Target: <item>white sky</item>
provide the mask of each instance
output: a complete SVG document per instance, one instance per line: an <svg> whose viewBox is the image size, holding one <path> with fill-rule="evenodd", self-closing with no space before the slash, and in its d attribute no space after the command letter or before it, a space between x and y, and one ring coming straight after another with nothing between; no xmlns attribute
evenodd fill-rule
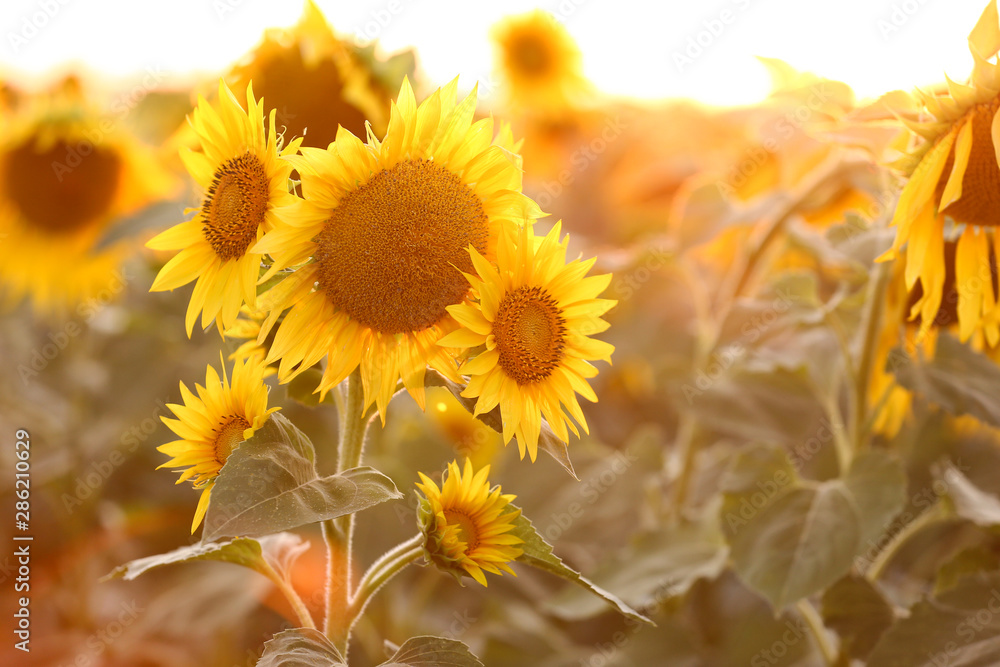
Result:
<svg viewBox="0 0 1000 667"><path fill-rule="evenodd" d="M461 74L462 89L492 75L492 53L488 29L503 14L541 7L558 15L584 51L585 74L607 93L648 98L687 97L718 105L747 104L760 100L768 91L769 79L754 55L782 58L798 68L849 83L861 97L874 97L886 91L942 81L944 72L960 80L972 69L965 39L985 5L985 0L711 0L707 2L618 0L569 0L484 2L464 0L318 0L329 20L342 33L377 37L386 51L415 45L423 72L439 83ZM35 77L76 61L95 71L123 77L150 67L171 75L219 71L258 42L264 27L295 24L303 7L298 1L226 0L3 0L0 10L0 72ZM679 69L676 60L699 37L706 46Z"/></svg>

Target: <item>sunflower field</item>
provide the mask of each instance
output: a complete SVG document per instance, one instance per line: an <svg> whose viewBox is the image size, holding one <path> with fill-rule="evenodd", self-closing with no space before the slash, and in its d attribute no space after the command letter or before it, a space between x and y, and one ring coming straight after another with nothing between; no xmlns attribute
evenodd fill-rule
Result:
<svg viewBox="0 0 1000 667"><path fill-rule="evenodd" d="M967 28L970 75L871 97L782 60L760 57L772 90L756 104L716 107L684 99L652 102L612 95L583 75L583 53L556 9L510 14L489 31L495 73L481 81L428 76L419 47L393 51L336 25L308 0L295 25L270 29L226 68L173 81L151 70L119 86L84 68L38 80L0 71L0 389L2 665L70 667L649 667L984 667L1000 665L1000 28L996 0ZM737 0L703 24L711 40L751 3ZM879 30L900 30L924 4L907 0ZM709 45L693 41L671 55L679 71ZM7 40L15 51L34 38L27 19ZM32 15L55 21L65 2L52 0ZM377 21L407 20L392 0ZM221 16L241 3L213 4Z"/></svg>

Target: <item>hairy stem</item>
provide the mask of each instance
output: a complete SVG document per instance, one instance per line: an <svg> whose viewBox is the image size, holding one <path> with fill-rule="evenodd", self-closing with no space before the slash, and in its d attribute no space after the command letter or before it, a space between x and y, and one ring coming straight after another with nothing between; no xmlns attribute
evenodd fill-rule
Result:
<svg viewBox="0 0 1000 667"><path fill-rule="evenodd" d="M832 667L837 663L837 653L836 649L831 642L821 617L812 603L806 599L802 599L796 605L797 609L809 628L822 655L827 666Z"/></svg>
<svg viewBox="0 0 1000 667"><path fill-rule="evenodd" d="M357 589L350 601L347 615L349 631L354 625L364 612L370 600L385 583L417 558L423 553L423 536L418 534L410 539L396 546L375 561L361 579Z"/></svg>

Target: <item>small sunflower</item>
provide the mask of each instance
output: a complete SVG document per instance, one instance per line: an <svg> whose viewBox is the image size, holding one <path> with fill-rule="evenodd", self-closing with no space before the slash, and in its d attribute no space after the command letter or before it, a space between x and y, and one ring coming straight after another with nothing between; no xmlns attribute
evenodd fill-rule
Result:
<svg viewBox="0 0 1000 667"><path fill-rule="evenodd" d="M190 122L201 141L203 153L181 148L181 157L193 178L207 192L196 215L151 239L146 246L156 250L180 250L163 266L149 291L171 290L197 280L188 307L185 323L189 337L200 311L202 315L202 328L208 328L214 319L221 330L232 328L242 305L255 306L261 256L251 248L277 220L276 208L289 205L295 198L287 188L292 166L280 157L297 151L299 140L292 141L282 149L275 128L275 110L270 113L268 131L265 135L262 101L255 100L251 85L246 88L248 111L244 111L226 84L220 80L217 109L201 98Z"/></svg>
<svg viewBox="0 0 1000 667"><path fill-rule="evenodd" d="M277 123L288 137L304 137L305 145L325 148L335 137L339 125L357 134L364 134L366 120L378 131L384 131L391 93L399 83L399 79L387 90L346 41L338 38L320 10L311 0L307 0L302 18L292 29L269 29L260 44L232 69L225 79L235 88L242 89L252 80L257 90L277 111Z"/></svg>
<svg viewBox="0 0 1000 667"><path fill-rule="evenodd" d="M501 230L529 223L542 214L535 203L521 193L520 163L509 129L503 127L495 139L492 117L473 122L476 92L455 105L457 80L435 92L417 108L408 80L393 105L387 134L381 142L369 131L367 144L342 128L328 150L304 148L302 155L289 158L301 175L303 199L282 213L285 220L259 242L253 251L271 254L275 268L300 267L272 289L283 294L283 305L273 310L260 335L265 337L281 310L291 306L275 336L266 361L280 359L279 378L284 383L326 357L326 367L317 391L323 395L360 365L366 406L376 401L382 419L399 378L420 406L424 407L424 372L428 365L459 382L453 353L435 344L458 325L446 308L467 298L469 287L461 272L473 270L467 249L470 245L492 259Z"/></svg>
<svg viewBox="0 0 1000 667"><path fill-rule="evenodd" d="M564 111L588 84L582 74L581 53L566 29L550 14L539 9L528 13L507 18L493 28L492 36L497 48L497 53L501 74L509 86L508 95L513 106L545 114Z"/></svg>
<svg viewBox="0 0 1000 667"><path fill-rule="evenodd" d="M467 301L447 309L463 327L440 340L438 345L470 348L485 345L485 350L463 363L460 373L471 377L462 396L477 398L476 415L500 406L504 444L515 434L522 459L526 450L534 462L543 415L559 439L568 441L567 427L579 434L566 412L587 432L587 425L575 393L593 401L598 399L586 380L598 373L589 360L610 361L613 345L588 337L606 330L609 325L600 317L618 302L597 297L610 284L611 274L584 277L595 260L566 262L568 237L559 242L561 226L558 222L544 238L537 239L530 228L521 228L516 241L508 236L500 246L496 268L474 248L470 252L477 275L466 275L479 299L478 303Z"/></svg>
<svg viewBox="0 0 1000 667"><path fill-rule="evenodd" d="M450 463L444 480L440 488L423 473L419 473L422 483L415 484L423 494L418 511L418 524L425 537L425 556L439 568L461 580L462 575L467 574L486 587L485 572L501 575L505 572L517 576L507 564L522 555L523 550L515 545L522 544L524 540L510 533L515 529L514 521L520 516L520 510L507 507L517 496L502 493L499 485L491 488L488 479L490 468L488 464L475 473L471 461L467 459L461 472L456 461Z"/></svg>
<svg viewBox="0 0 1000 667"><path fill-rule="evenodd" d="M173 458L160 466L183 470L177 483L191 480L194 487L202 492L192 523L192 534L200 524L208 507L211 490L222 466L235 448L265 424L271 414L281 408L267 408L268 388L263 382L264 366L251 361L245 362L236 361L231 384L226 374L224 361L222 379L212 366L207 366L205 387L196 384L197 396L180 383L184 405L167 404L177 418L160 417L162 421L181 439L159 446L157 450Z"/></svg>
<svg viewBox="0 0 1000 667"><path fill-rule="evenodd" d="M925 141L897 164L909 178L899 198L892 224L898 227L893 247L879 259L884 260L895 258L906 243L905 287L912 291L919 283L921 294L908 315L921 320L920 336L926 335L940 307L945 279L945 245L955 239L956 278L959 282L957 312L960 338L967 341L978 327L986 327L988 336L995 340L1000 334L996 312L996 293L988 275L991 256L1000 242L995 229L1000 223L1000 169L992 135L1000 120L1000 65L990 61L1000 48L1000 27L995 0L991 0L968 39L975 65L968 86L948 80L948 94L917 93L923 106L932 118L925 122L903 121Z"/></svg>
<svg viewBox="0 0 1000 667"><path fill-rule="evenodd" d="M36 313L50 317L65 316L74 306L81 308L91 298L105 301L121 291L124 279L119 269L134 250L132 241L104 242L118 221L171 194L176 183L148 151L90 104L80 81L71 77L53 90L21 98L15 109L0 107L0 121L5 129L0 141L0 242L7 251L0 265L0 298L10 306L28 298Z"/></svg>

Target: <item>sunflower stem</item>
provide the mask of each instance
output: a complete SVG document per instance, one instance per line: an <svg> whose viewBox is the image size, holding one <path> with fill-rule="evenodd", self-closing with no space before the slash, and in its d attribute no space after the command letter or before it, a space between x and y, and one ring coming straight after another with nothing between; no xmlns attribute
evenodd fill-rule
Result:
<svg viewBox="0 0 1000 667"><path fill-rule="evenodd" d="M323 532L328 551L327 606L324 633L346 657L348 652L350 625L348 613L352 587L354 513L339 518L323 522ZM346 382L346 398L342 401L334 401L340 409L340 431L337 468L338 473L359 466L362 457L364 441L368 422L364 406L364 391L359 369L355 369Z"/></svg>
<svg viewBox="0 0 1000 667"><path fill-rule="evenodd" d="M827 666L832 667L837 663L837 651L831 642L820 615L813 604L807 599L802 599L796 605L797 609L811 632Z"/></svg>
<svg viewBox="0 0 1000 667"><path fill-rule="evenodd" d="M287 599L296 615L301 627L306 627L312 629L316 629L315 621L299 595L287 580L276 571L270 564L265 561L267 568L266 576L274 583Z"/></svg>
<svg viewBox="0 0 1000 667"><path fill-rule="evenodd" d="M362 577L355 592L350 599L347 616L348 634L364 612L370 600L384 584L409 564L417 559L423 552L423 535L418 534L408 540L394 547L375 561Z"/></svg>
<svg viewBox="0 0 1000 667"><path fill-rule="evenodd" d="M854 379L853 405L850 415L850 427L851 441L856 452L861 449L868 434L868 393L872 372L872 368L882 315L882 309L890 276L890 263L878 263L875 267L875 275L871 281L862 318L860 355Z"/></svg>
<svg viewBox="0 0 1000 667"><path fill-rule="evenodd" d="M946 519L949 515L948 510L942 502L938 501L906 525L892 537L889 543L872 559L871 563L863 574L868 580L873 582L879 579L892 560L899 552L904 544L913 536L931 524Z"/></svg>

